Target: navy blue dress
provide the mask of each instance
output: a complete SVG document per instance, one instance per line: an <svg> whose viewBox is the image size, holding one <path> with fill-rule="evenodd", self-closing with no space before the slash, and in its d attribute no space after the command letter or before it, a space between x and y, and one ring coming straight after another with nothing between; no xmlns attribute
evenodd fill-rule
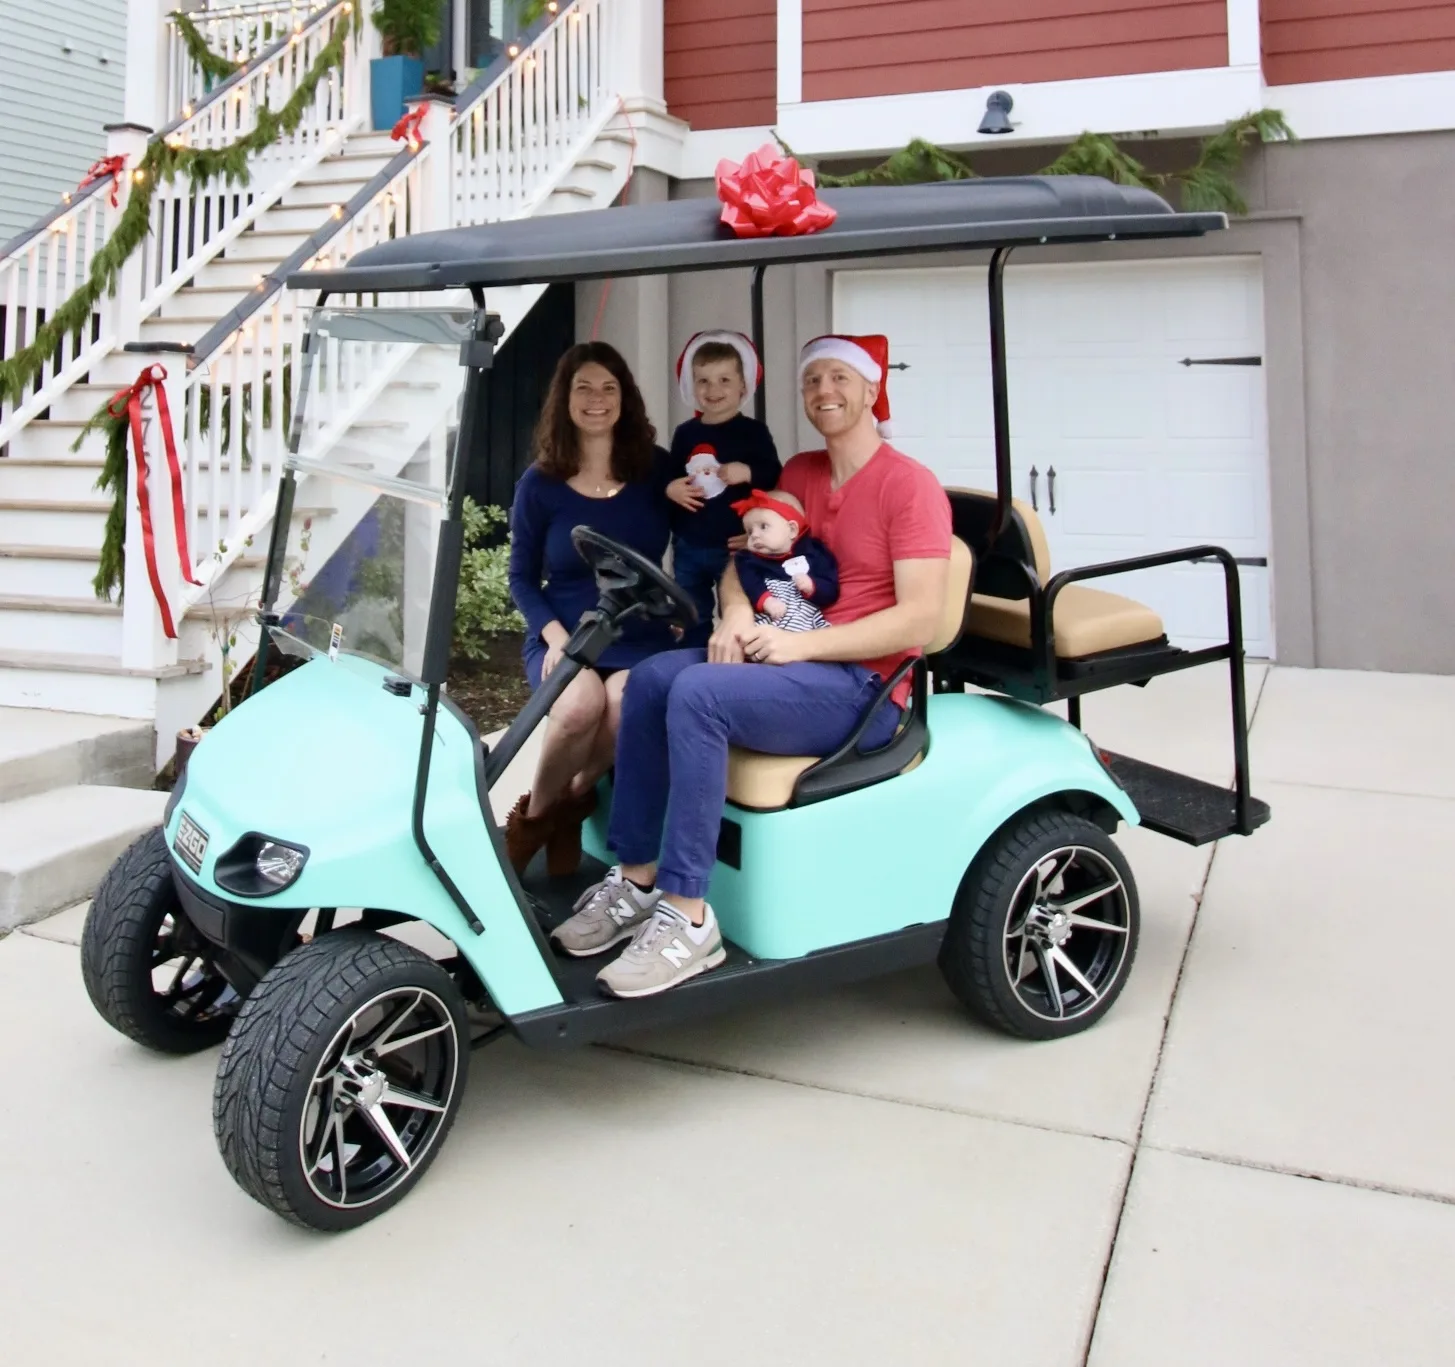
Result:
<svg viewBox="0 0 1455 1367"><path fill-rule="evenodd" d="M571 542L571 529L583 524L635 550L660 566L671 532L662 476L667 455L658 449L655 472L647 480L626 484L612 498L587 497L532 465L521 477L516 488L510 519L511 543L509 582L512 597L528 624L523 654L527 676L533 688L540 685L542 664L548 649L540 633L554 619L570 632L599 598L592 572ZM608 647L597 663L604 670L625 669L676 643L666 621L629 621L620 640Z"/></svg>

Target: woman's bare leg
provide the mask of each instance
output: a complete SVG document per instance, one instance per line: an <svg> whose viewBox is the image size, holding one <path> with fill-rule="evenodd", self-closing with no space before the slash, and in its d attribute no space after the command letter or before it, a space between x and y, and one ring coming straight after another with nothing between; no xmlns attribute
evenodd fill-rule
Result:
<svg viewBox="0 0 1455 1367"><path fill-rule="evenodd" d="M604 685L605 699L604 711L592 745L572 786L572 793L581 794L592 788L614 763L616 741L619 725L623 693L627 678L627 671L619 671L606 680Z"/></svg>
<svg viewBox="0 0 1455 1367"><path fill-rule="evenodd" d="M589 760L607 708L606 686L593 670L582 670L550 710L545 737L532 786L527 816L538 817L564 795L573 778Z"/></svg>

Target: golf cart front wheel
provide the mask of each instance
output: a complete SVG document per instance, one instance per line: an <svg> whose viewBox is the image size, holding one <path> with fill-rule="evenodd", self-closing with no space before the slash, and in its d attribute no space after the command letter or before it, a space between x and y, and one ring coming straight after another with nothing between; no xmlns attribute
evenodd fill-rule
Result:
<svg viewBox="0 0 1455 1367"><path fill-rule="evenodd" d="M134 841L108 871L94 897L82 932L81 967L86 990L99 1014L118 1031L145 1046L161 1052L187 1055L221 1043L228 1033L239 999L213 961L209 944L189 922L178 898L163 830L155 828Z"/></svg>
<svg viewBox="0 0 1455 1367"><path fill-rule="evenodd" d="M1132 873L1116 843L1089 820L1058 809L1038 809L1023 814L1003 828L975 861L956 901L939 958L942 973L954 993L979 1020L1007 1034L1040 1041L1085 1031L1108 1011L1123 988L1135 956L1139 929L1138 899Z"/></svg>
<svg viewBox="0 0 1455 1367"><path fill-rule="evenodd" d="M262 979L240 1013L221 1056L214 1092L214 1130L223 1161L241 1187L261 1203L297 1225L324 1231L339 1231L359 1226L402 1199L428 1168L454 1121L466 1083L469 1040L463 997L441 966L410 946L367 932L350 930L328 934L289 953Z"/></svg>

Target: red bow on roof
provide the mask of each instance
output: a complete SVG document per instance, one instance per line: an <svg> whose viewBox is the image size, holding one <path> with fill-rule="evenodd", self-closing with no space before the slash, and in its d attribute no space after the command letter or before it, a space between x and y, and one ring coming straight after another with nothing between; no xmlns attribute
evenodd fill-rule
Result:
<svg viewBox="0 0 1455 1367"><path fill-rule="evenodd" d="M812 171L801 168L793 158L778 157L772 144L766 144L737 165L727 160L720 161L716 171L717 193L724 206L720 219L739 237L805 234L820 231L834 223L837 211L817 199Z"/></svg>
<svg viewBox="0 0 1455 1367"><path fill-rule="evenodd" d="M78 185L78 189L83 189L93 183L109 176L112 181L110 196L111 208L117 208L119 188L126 164L126 157L121 155L107 157L94 162Z"/></svg>
<svg viewBox="0 0 1455 1367"><path fill-rule="evenodd" d="M420 130L429 106L421 104L401 117L392 128L390 136L394 140L407 140L413 150L423 141Z"/></svg>

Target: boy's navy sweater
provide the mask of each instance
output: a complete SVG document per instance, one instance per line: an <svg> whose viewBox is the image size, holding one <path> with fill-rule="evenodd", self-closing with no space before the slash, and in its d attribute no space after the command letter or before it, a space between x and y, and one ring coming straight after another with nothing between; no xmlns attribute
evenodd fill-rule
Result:
<svg viewBox="0 0 1455 1367"><path fill-rule="evenodd" d="M732 511L732 503L746 497L752 488L769 490L775 487L782 469L773 439L766 425L740 413L722 424L709 424L696 417L681 424L673 435L666 478L670 481L686 474L687 461L699 446L711 447L720 465L738 461L748 465L752 475L751 484L732 485L715 497L706 501L693 513L675 503L671 504L672 528L676 537L702 547L725 549L728 539L743 532L740 516Z"/></svg>
<svg viewBox="0 0 1455 1367"><path fill-rule="evenodd" d="M821 610L831 606L839 597L839 583L837 563L833 555L823 543L810 536L804 536L797 540L787 555L780 557L761 556L745 550L734 554L734 562L741 587L755 611L761 611L770 580L790 581L794 578L784 569L785 561L801 555L808 561L808 573L813 582L813 593L805 596L806 600Z"/></svg>

